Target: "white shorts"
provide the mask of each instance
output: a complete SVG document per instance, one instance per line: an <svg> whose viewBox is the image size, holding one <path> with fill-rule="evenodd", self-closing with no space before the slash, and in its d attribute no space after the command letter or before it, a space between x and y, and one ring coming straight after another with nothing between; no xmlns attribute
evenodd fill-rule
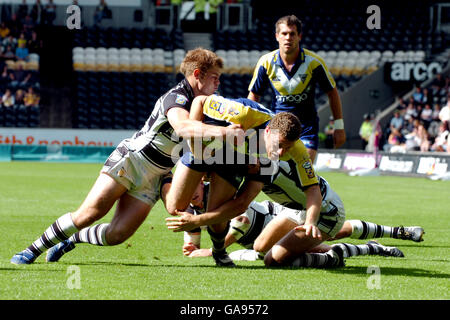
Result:
<svg viewBox="0 0 450 320"><path fill-rule="evenodd" d="M101 172L109 175L117 182L128 188L128 194L152 206L156 203L160 196L159 192L160 182L163 175L171 171L167 170L161 170L150 163L138 152L132 150L128 144L129 140L127 139L122 141L106 160Z"/></svg>
<svg viewBox="0 0 450 320"><path fill-rule="evenodd" d="M328 186L326 196L322 203L320 215L317 225L320 231L325 233L332 237L334 237L341 229L345 221L345 210L342 201L338 195ZM285 207L278 204L274 204L277 217L285 218L290 220L299 225L303 225L306 220L306 210L296 210Z"/></svg>

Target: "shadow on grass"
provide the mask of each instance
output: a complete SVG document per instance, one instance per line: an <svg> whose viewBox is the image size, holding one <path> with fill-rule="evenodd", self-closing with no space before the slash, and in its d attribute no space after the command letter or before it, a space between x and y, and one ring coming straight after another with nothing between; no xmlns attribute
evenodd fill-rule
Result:
<svg viewBox="0 0 450 320"><path fill-rule="evenodd" d="M132 263L122 262L100 261L85 262L75 261L69 262L59 262L58 265L71 266L69 265L86 266L120 266L124 267L167 268L211 268L219 270L262 270L266 269L291 271L296 272L303 270L310 270L310 268L294 268L272 267L268 268L261 264L255 265L238 265L232 268L222 268L218 267L213 264L175 264L161 263ZM434 271L416 268L394 267L380 267L381 275L404 276L429 278L450 279L450 274L446 273L439 273ZM0 267L0 271L25 271L29 272L40 271L46 271L61 272L61 269L52 269L45 266L51 265L46 263L37 263L38 269L34 263L33 266L20 266ZM342 268L332 269L319 269L328 273L367 276L367 266L347 266Z"/></svg>
<svg viewBox="0 0 450 320"><path fill-rule="evenodd" d="M213 264L204 265L198 264L181 264L149 263L133 263L119 262L103 261L81 262L71 261L73 262L59 262L58 264L68 265L87 266L113 266L134 267L162 268L160 267L168 268L209 268L222 269L226 270L228 269L232 270L247 269L267 269L264 265L244 266L237 266L230 268L222 267L218 267Z"/></svg>
<svg viewBox="0 0 450 320"><path fill-rule="evenodd" d="M386 267L380 267L380 274L382 275L405 276L416 277L435 278L450 279L450 274L446 273L439 273L432 271L423 269L413 268L408 268ZM341 268L336 269L332 269L326 270L332 273L349 274L360 275L367 276L367 267L361 266L349 266Z"/></svg>
<svg viewBox="0 0 450 320"><path fill-rule="evenodd" d="M417 243L418 244L402 244L404 243L400 244L399 243L398 247L406 247L423 248L450 248L450 246L444 245L425 245Z"/></svg>

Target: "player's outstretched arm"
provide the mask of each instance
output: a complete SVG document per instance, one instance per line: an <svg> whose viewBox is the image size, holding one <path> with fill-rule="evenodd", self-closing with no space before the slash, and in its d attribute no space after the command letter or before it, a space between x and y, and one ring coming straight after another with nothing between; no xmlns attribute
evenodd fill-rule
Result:
<svg viewBox="0 0 450 320"><path fill-rule="evenodd" d="M190 138L209 138L224 137L228 135L235 136L243 136L244 133L240 124L233 124L227 127L224 127L206 124L202 122L204 116L203 113L203 105L208 96L199 96L194 99L189 112L181 108L172 108L167 112L167 116L170 123L177 135L187 139Z"/></svg>

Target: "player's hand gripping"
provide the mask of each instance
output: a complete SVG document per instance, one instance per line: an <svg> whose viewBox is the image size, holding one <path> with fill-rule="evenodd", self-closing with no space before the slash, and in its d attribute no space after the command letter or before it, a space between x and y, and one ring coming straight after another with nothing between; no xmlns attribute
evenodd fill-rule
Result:
<svg viewBox="0 0 450 320"><path fill-rule="evenodd" d="M226 137L227 141L232 141L234 145L238 146L243 144L245 135L242 125L238 124L232 124L227 127L226 128Z"/></svg>
<svg viewBox="0 0 450 320"><path fill-rule="evenodd" d="M316 225L310 224L305 223L304 225L298 226L293 229L296 230L300 230L304 231L306 236L321 240L323 238L319 229Z"/></svg>
<svg viewBox="0 0 450 320"><path fill-rule="evenodd" d="M173 231L174 232L190 231L190 230L194 229L199 226L196 222L196 216L192 214L186 212L182 212L176 211L177 215L178 216L170 217L166 218L166 225L168 229Z"/></svg>

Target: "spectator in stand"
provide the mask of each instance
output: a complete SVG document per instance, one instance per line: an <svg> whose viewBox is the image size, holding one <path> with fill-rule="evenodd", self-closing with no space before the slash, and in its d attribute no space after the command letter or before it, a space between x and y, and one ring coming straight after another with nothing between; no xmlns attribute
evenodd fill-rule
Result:
<svg viewBox="0 0 450 320"><path fill-rule="evenodd" d="M5 89L9 82L9 75L8 68L5 64L2 69L2 72L0 78L0 87Z"/></svg>
<svg viewBox="0 0 450 320"><path fill-rule="evenodd" d="M22 44L25 46L27 45L28 40L26 38L24 33L22 32L17 40L17 44L18 46Z"/></svg>
<svg viewBox="0 0 450 320"><path fill-rule="evenodd" d="M421 119L426 129L430 126L431 120L432 122L433 111L430 104L427 103L422 111L420 115L420 119Z"/></svg>
<svg viewBox="0 0 450 320"><path fill-rule="evenodd" d="M31 38L28 42L28 47L30 55L32 53L40 54L40 51L42 47L42 41L38 39L38 37L37 32L33 30L31 33Z"/></svg>
<svg viewBox="0 0 450 320"><path fill-rule="evenodd" d="M25 18L28 14L28 6L26 2L26 0L22 0L22 4L19 5L18 9L16 15L17 13L17 18L21 21L25 19Z"/></svg>
<svg viewBox="0 0 450 320"><path fill-rule="evenodd" d="M419 149L421 152L425 152L429 151L430 145L429 136L427 131L422 121L419 125L417 132L418 141L419 145Z"/></svg>
<svg viewBox="0 0 450 320"><path fill-rule="evenodd" d="M413 98L416 105L421 104L422 104L423 99L424 95L421 88L420 87L416 87L416 91L413 93L412 98Z"/></svg>
<svg viewBox="0 0 450 320"><path fill-rule="evenodd" d="M446 79L441 75L443 74L437 74L431 85L433 94L434 95L441 90L441 89L446 87Z"/></svg>
<svg viewBox="0 0 450 320"><path fill-rule="evenodd" d="M100 0L100 2L98 6L96 8L94 15L94 23L95 25L99 25L103 19L107 17L109 9L105 0Z"/></svg>
<svg viewBox="0 0 450 320"><path fill-rule="evenodd" d="M15 99L14 96L9 88L7 88L3 96L2 97L2 103L4 107L13 107L15 103Z"/></svg>
<svg viewBox="0 0 450 320"><path fill-rule="evenodd" d="M397 109L401 110L405 110L407 108L408 104L401 96L398 101L399 104L398 105Z"/></svg>
<svg viewBox="0 0 450 320"><path fill-rule="evenodd" d="M27 87L32 76L31 72L26 71L23 69L23 65L19 63L14 71L10 73L10 85L14 88L23 88Z"/></svg>
<svg viewBox="0 0 450 320"><path fill-rule="evenodd" d="M7 23L3 22L0 25L0 39L4 39L5 38L10 34L10 30L6 24Z"/></svg>
<svg viewBox="0 0 450 320"><path fill-rule="evenodd" d="M383 146L383 150L387 152L404 152L404 148L402 145L403 138L401 134L397 129L393 128L389 134L387 143Z"/></svg>
<svg viewBox="0 0 450 320"><path fill-rule="evenodd" d="M48 0L48 3L45 5L43 13L43 24L49 25L53 25L53 23L56 18L56 6L53 2L53 0Z"/></svg>
<svg viewBox="0 0 450 320"><path fill-rule="evenodd" d="M431 145L430 150L432 151L441 152L445 152L450 151L447 149L448 145L447 142L450 136L449 133L449 128L448 128L446 123L442 122L441 121L439 128L439 132L433 144Z"/></svg>
<svg viewBox="0 0 450 320"><path fill-rule="evenodd" d="M15 60L16 58L16 57L15 53L10 45L8 45L2 55L3 59L6 60Z"/></svg>
<svg viewBox="0 0 450 320"><path fill-rule="evenodd" d="M18 37L20 33L22 30L22 25L21 21L17 18L17 14L14 13L9 21L7 21L7 24L10 30L10 34L14 36L14 37Z"/></svg>
<svg viewBox="0 0 450 320"><path fill-rule="evenodd" d="M28 59L29 53L28 49L25 44L21 43L17 48L15 53L17 61L27 61Z"/></svg>
<svg viewBox="0 0 450 320"><path fill-rule="evenodd" d="M29 14L24 18L23 27L23 31L26 35L28 39L34 31L35 27L35 23Z"/></svg>
<svg viewBox="0 0 450 320"><path fill-rule="evenodd" d="M3 39L2 44L5 50L8 46L10 46L13 53L17 45L17 39L16 39L11 35L13 34L9 34L6 38Z"/></svg>
<svg viewBox="0 0 450 320"><path fill-rule="evenodd" d="M429 88L425 88L424 87L423 92L422 104L431 104L433 99L432 97L433 97L432 93L427 89Z"/></svg>
<svg viewBox="0 0 450 320"><path fill-rule="evenodd" d="M359 135L361 139L361 142L362 150L366 150L369 140L373 130L373 124L371 120L371 116L369 114L365 114L364 116L364 120L360 127L359 131Z"/></svg>
<svg viewBox="0 0 450 320"><path fill-rule="evenodd" d="M417 122L417 118L413 117L409 117L406 121L403 128L401 132L403 136L413 131L415 127L415 123Z"/></svg>
<svg viewBox="0 0 450 320"><path fill-rule="evenodd" d="M449 92L447 99L447 105L442 108L439 114L439 119L443 122L447 124L447 126L449 126L450 120L450 94Z"/></svg>
<svg viewBox="0 0 450 320"><path fill-rule="evenodd" d="M40 0L36 0L36 1L31 10L30 15L33 21L37 24L41 24L41 21L43 13L43 8L40 2Z"/></svg>
<svg viewBox="0 0 450 320"><path fill-rule="evenodd" d="M441 112L441 108L440 104L436 103L434 106L433 110L432 119L434 121L440 121L439 116L440 110Z"/></svg>
<svg viewBox="0 0 450 320"><path fill-rule="evenodd" d="M15 94L15 106L20 107L25 105L24 98L25 98L25 94L24 90L20 89L18 89Z"/></svg>
<svg viewBox="0 0 450 320"><path fill-rule="evenodd" d="M24 102L25 106L30 107L34 107L39 105L40 97L34 90L33 87L29 87L26 94L25 93Z"/></svg>
<svg viewBox="0 0 450 320"><path fill-rule="evenodd" d="M390 127L391 131L394 129L398 130L400 132L402 129L404 124L404 120L399 111L397 110L394 111L394 116L391 120L390 123Z"/></svg>
<svg viewBox="0 0 450 320"><path fill-rule="evenodd" d="M414 118L413 119L418 117L418 113L413 103L409 103L405 111L404 118L405 120L409 120L410 118Z"/></svg>

